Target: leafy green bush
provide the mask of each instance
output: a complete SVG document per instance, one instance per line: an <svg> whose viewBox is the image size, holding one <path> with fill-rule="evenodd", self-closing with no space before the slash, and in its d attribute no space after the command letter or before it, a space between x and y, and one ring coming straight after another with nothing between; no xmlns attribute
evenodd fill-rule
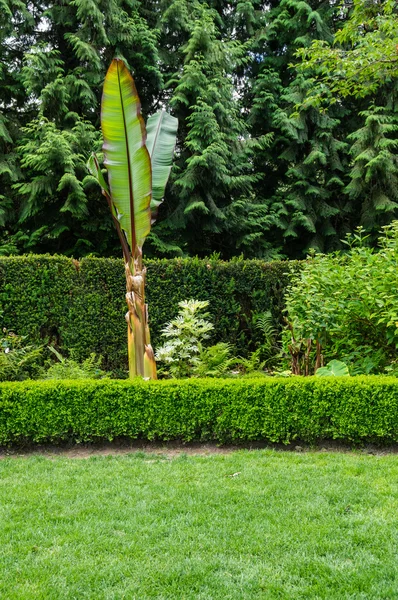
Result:
<svg viewBox="0 0 398 600"><path fill-rule="evenodd" d="M50 366L43 377L43 379L85 379L89 378L94 379L100 379L111 376L101 369L102 356L98 357L93 353L86 359L80 363L73 359L73 355L69 358L64 357L54 348L50 346L48 349L54 353L58 361Z"/></svg>
<svg viewBox="0 0 398 600"><path fill-rule="evenodd" d="M127 370L126 331L125 277L122 259L85 258L78 262L65 256L29 255L10 257L0 257L0 304L1 326L11 329L28 338L33 343L56 345L62 352L74 350L76 360L82 361L94 353L104 356L104 368L124 377ZM236 260L228 262L212 259L192 259L147 260L147 293L152 343L155 349L162 344L161 331L164 325L178 314L178 302L190 297L208 301L210 318L214 326L209 343L213 344L222 341L234 347L237 354L247 356L261 341L261 332L256 329L252 315L270 310L279 330L283 320L284 296L286 287L290 280L290 271L299 269L299 262L279 262L267 263L257 260Z"/></svg>
<svg viewBox="0 0 398 600"><path fill-rule="evenodd" d="M236 359L232 355L233 350L229 343L220 342L210 347L201 349L199 353L198 360L193 373L196 377L225 377L231 375L231 368L236 363Z"/></svg>
<svg viewBox="0 0 398 600"><path fill-rule="evenodd" d="M363 441L398 442L398 379L386 376L361 376L357 377L308 377L245 379L201 379L150 381L91 380L77 381L40 381L8 382L0 384L0 444L33 442L82 441L109 439L121 436L131 439L189 440L214 440L220 442L248 442L256 440L287 443L297 439L309 442L324 438L358 442Z"/></svg>
<svg viewBox="0 0 398 600"><path fill-rule="evenodd" d="M31 378L33 379L41 376L44 372L43 365L43 347L32 344L27 345L26 340L24 336L19 336L3 328L3 337L0 338L0 381L20 381Z"/></svg>
<svg viewBox="0 0 398 600"><path fill-rule="evenodd" d="M233 356L233 348L230 344L223 342L204 348L204 341L210 338L209 334L214 328L208 319L209 313L201 313L208 306L208 301L189 300L178 303L181 309L177 317L165 326L161 333L168 341L156 351L156 360L167 365L157 371L160 376L169 376L177 378L196 377L228 377L257 372L265 376L264 370L267 360L261 360L261 355L265 354L269 361L276 360L275 351L280 349L276 343L277 331L272 324L272 317L269 311L263 315L259 315L256 321L257 328L261 330L264 337L263 342L257 350L251 353L248 358L241 357L237 358Z"/></svg>
<svg viewBox="0 0 398 600"><path fill-rule="evenodd" d="M188 300L179 303L180 309L178 316L164 327L162 334L168 341L156 351L156 360L167 365L157 371L160 375L178 378L191 377L219 377L231 375L228 370L236 361L232 356L232 348L230 344L222 342L206 348L203 346L203 342L208 339L214 327L207 318L210 314L201 312L209 306L207 301Z"/></svg>
<svg viewBox="0 0 398 600"><path fill-rule="evenodd" d="M290 329L284 333L284 348L292 355L293 373L311 373L325 361L337 358L347 364L351 374L381 373L397 359L398 337L398 303L397 284L398 262L398 221L384 228L377 250L364 245L365 239L361 231L347 239L349 250L345 253L338 252L330 255L315 254L308 258L299 274L288 289L287 300L287 312Z"/></svg>
<svg viewBox="0 0 398 600"><path fill-rule="evenodd" d="M28 379L84 379L91 378L96 379L111 376L101 369L102 357L98 357L93 353L81 363L73 359L73 350L70 358L64 358L54 347L37 346L33 344L26 344L26 336L19 336L4 329L3 335L0 339L0 381L22 381ZM57 363L51 363L48 359L46 350L50 350L57 358Z"/></svg>

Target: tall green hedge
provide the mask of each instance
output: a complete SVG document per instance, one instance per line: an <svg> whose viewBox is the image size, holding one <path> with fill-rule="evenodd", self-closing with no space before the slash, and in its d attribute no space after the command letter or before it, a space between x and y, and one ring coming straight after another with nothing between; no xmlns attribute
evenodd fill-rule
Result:
<svg viewBox="0 0 398 600"><path fill-rule="evenodd" d="M334 439L350 441L398 442L398 379L384 376L364 376L360 377L323 378L310 377L221 380L169 380L149 382L138 380L133 382L116 380L54 381L31 381L0 383L0 444L32 442L91 441L126 437L130 439L190 440L228 442L252 441L256 440L287 443L296 439L310 442L322 439Z"/></svg>
<svg viewBox="0 0 398 600"><path fill-rule="evenodd" d="M127 367L126 357L125 288L123 260L99 258L84 258L80 262L63 256L28 255L0 258L0 316L2 326L28 338L57 344L63 350L73 349L78 358L86 358L92 351L103 355L107 367L120 375ZM281 322L285 290L290 278L289 272L298 268L298 263L277 262L267 263L255 260L226 262L210 259L147 260L147 292L152 340L154 347L161 342L160 330L178 311L177 301L192 298L210 301L209 310L215 326L212 341L228 341L236 347L237 354L246 354L254 345L258 334L253 327L253 313L271 310L277 321Z"/></svg>

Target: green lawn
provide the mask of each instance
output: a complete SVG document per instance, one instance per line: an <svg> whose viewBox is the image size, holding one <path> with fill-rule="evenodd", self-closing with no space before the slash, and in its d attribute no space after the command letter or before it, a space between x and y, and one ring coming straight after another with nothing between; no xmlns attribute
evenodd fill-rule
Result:
<svg viewBox="0 0 398 600"><path fill-rule="evenodd" d="M143 453L83 459L32 457L8 458L0 461L0 598L45 600L82 599L232 599L337 599L398 600L398 455L380 456L337 453L291 453L266 450L204 456L181 456L174 458Z"/></svg>

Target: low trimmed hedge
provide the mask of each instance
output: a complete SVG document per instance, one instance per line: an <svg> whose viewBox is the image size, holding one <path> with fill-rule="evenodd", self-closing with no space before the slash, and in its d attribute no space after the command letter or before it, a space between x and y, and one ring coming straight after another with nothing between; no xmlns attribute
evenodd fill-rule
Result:
<svg viewBox="0 0 398 600"><path fill-rule="evenodd" d="M222 380L175 380L153 382L109 380L59 381L32 381L0 384L0 444L42 442L111 440L116 437L125 437L130 439L235 442L264 441L288 443L296 439L311 442L321 439L335 439L353 442L368 441L389 443L398 441L398 379L379 376L365 376L352 378L293 378Z"/></svg>

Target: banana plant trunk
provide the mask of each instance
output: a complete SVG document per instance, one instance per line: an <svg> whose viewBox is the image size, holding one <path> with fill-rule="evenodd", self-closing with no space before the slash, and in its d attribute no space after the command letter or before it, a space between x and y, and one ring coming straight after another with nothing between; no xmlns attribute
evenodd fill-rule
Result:
<svg viewBox="0 0 398 600"><path fill-rule="evenodd" d="M157 379L156 368L156 363L153 350L150 341L150 335L148 321L148 309L145 300L145 288L146 270L142 263L142 253L137 249L136 256L125 264L126 280L126 298L128 309L126 315L126 319L128 326L128 349L129 377L133 378L137 376L142 376L149 379Z"/></svg>

